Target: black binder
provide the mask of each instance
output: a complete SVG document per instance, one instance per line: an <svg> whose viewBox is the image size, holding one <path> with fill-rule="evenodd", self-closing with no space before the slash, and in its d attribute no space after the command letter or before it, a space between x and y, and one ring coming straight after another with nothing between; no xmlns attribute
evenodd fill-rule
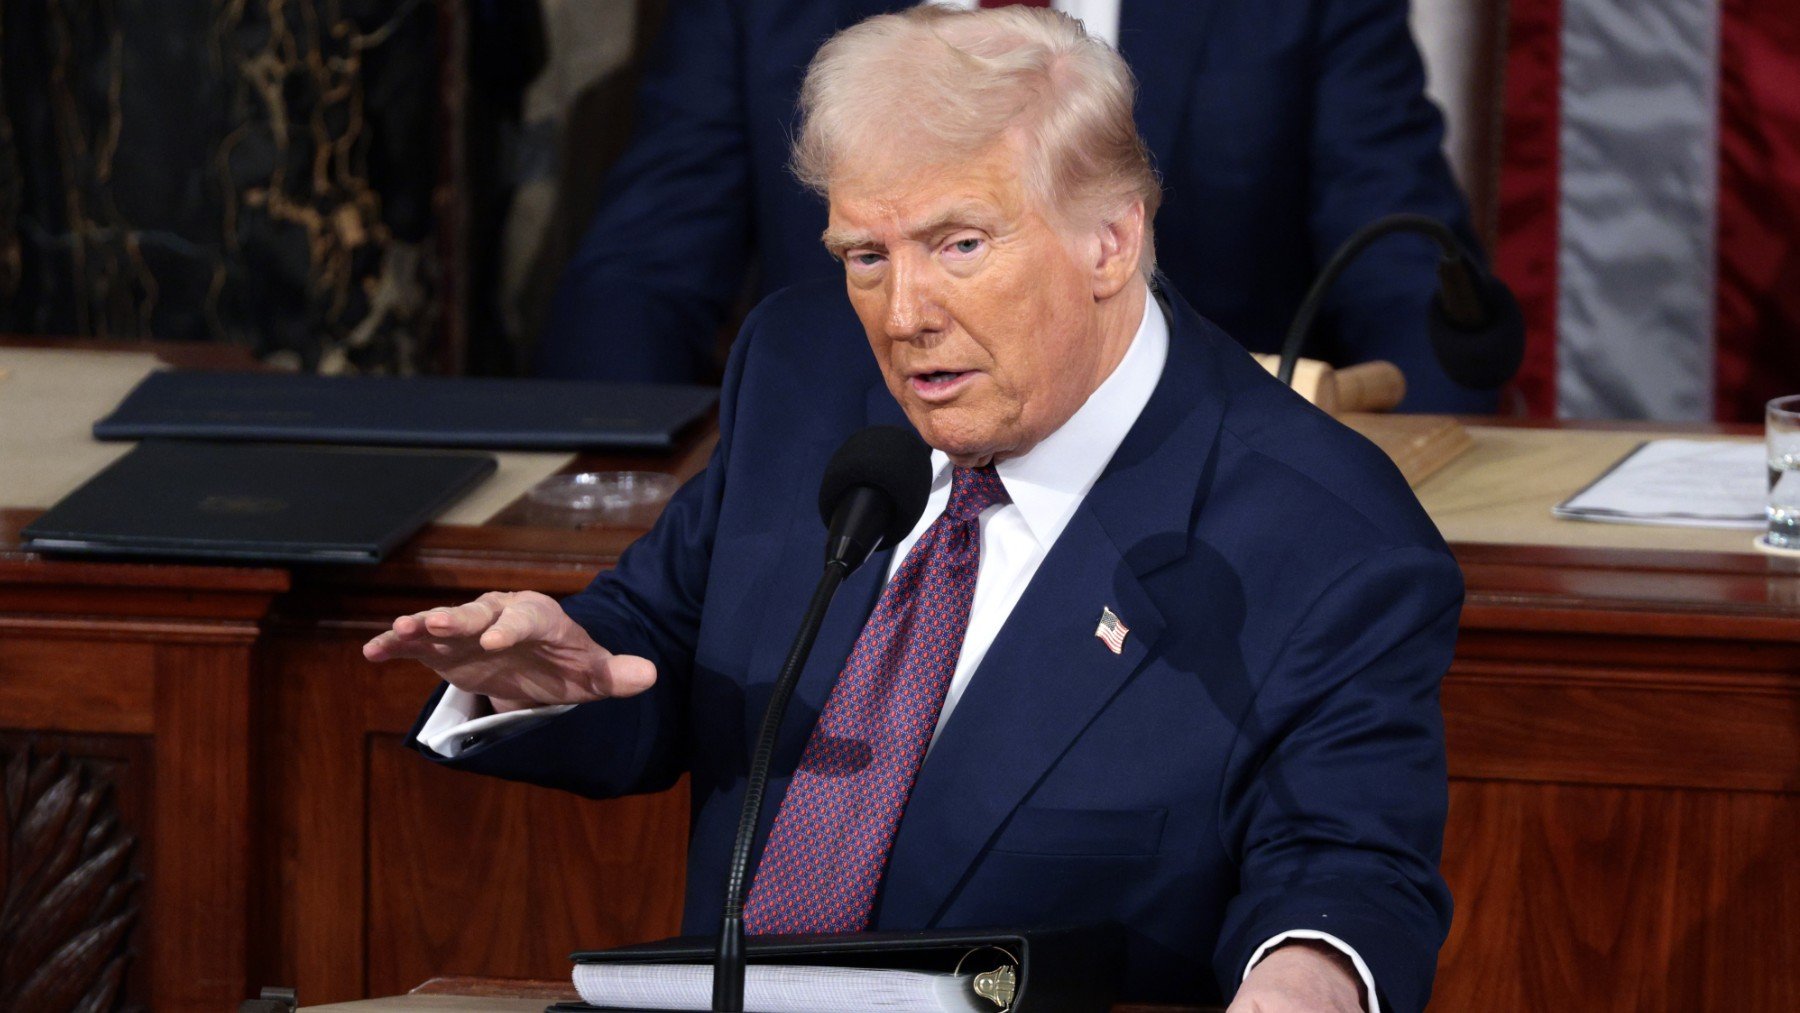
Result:
<svg viewBox="0 0 1800 1013"><path fill-rule="evenodd" d="M717 400L717 389L699 386L492 378L357 376L322 376L276 372L254 373L162 371L148 376L108 415L92 427L97 440L164 438L288 441L370 445L487 448L668 450L686 428L703 418Z"/></svg>
<svg viewBox="0 0 1800 1013"><path fill-rule="evenodd" d="M1005 1013L1104 1013L1115 1000L1123 968L1123 937L1116 927L1085 927L985 929L748 937L746 944L747 963L904 969L952 972L968 957L971 971L989 959L988 951L998 951L1015 958L1016 991ZM576 952L570 957L576 963L712 964L717 939L709 937L683 937L601 951ZM558 1003L547 1008L552 1013L573 1013L610 1009L579 1003Z"/></svg>
<svg viewBox="0 0 1800 1013"><path fill-rule="evenodd" d="M493 455L478 453L164 441L146 441L88 481L22 530L23 548L48 554L114 555L282 562L375 563L497 468Z"/></svg>

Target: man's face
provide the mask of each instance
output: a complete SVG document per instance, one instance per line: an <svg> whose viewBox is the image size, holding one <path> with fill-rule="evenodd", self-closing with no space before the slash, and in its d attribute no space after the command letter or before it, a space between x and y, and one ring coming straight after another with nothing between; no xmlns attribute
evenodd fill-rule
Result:
<svg viewBox="0 0 1800 1013"><path fill-rule="evenodd" d="M827 245L845 264L849 298L867 334L889 389L925 440L965 467L1023 453L1068 420L1117 363L1131 337L1102 334L1095 265L1101 241L1060 228L1025 188L1013 144L1003 142L957 165L902 173L858 172L832 180Z"/></svg>

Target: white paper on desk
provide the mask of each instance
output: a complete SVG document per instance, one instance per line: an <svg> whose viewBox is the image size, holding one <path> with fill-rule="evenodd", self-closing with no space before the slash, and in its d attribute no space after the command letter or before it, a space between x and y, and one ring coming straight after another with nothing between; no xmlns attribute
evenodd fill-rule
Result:
<svg viewBox="0 0 1800 1013"><path fill-rule="evenodd" d="M911 970L869 969L822 966L750 965L746 970L743 1009L752 1013L886 1013L994 1013L996 1007L981 999L972 989L973 974L945 974ZM708 965L608 963L575 965L574 982L581 998L590 1005L628 1009L709 1010L712 1006L712 967Z"/></svg>
<svg viewBox="0 0 1800 1013"><path fill-rule="evenodd" d="M1627 523L1707 527L1760 528L1766 524L1767 468L1763 443L1667 439L1645 442L1585 489L1554 507L1552 513L1561 518Z"/></svg>

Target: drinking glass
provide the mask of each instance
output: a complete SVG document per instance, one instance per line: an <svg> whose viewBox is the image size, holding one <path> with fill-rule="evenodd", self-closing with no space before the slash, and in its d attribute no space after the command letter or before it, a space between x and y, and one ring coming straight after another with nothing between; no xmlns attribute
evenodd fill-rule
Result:
<svg viewBox="0 0 1800 1013"><path fill-rule="evenodd" d="M1800 550L1800 394L1769 400L1766 411L1766 452L1769 484L1766 543L1776 549Z"/></svg>

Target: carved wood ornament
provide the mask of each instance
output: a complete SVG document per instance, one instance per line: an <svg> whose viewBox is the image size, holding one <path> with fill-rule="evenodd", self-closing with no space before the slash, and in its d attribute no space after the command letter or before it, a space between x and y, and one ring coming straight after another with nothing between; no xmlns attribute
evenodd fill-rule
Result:
<svg viewBox="0 0 1800 1013"><path fill-rule="evenodd" d="M139 913L135 894L139 879L128 861L136 839L121 830L109 787L60 754L37 758L25 749L16 751L5 764L0 833L0 1009L20 1013L113 1010L119 1008L125 969L130 955L126 942Z"/></svg>

